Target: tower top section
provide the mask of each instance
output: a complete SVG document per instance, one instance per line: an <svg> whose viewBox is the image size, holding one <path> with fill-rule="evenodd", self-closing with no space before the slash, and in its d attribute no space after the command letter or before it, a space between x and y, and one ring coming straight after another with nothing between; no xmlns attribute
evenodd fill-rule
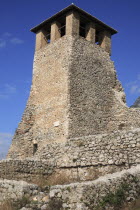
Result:
<svg viewBox="0 0 140 210"><path fill-rule="evenodd" d="M37 33L40 30L45 26L47 25L51 25L51 23L59 19L59 18L63 18L64 17L70 12L76 11L75 12L79 13L79 15L81 19L85 19L85 23L87 21L92 21L96 24L98 29L100 30L104 30L104 29L109 31L111 34L112 35L117 33L117 31L103 22L98 19L85 11L73 4L71 4L71 5L65 8L51 17L47 19L38 25L31 29L31 32Z"/></svg>
<svg viewBox="0 0 140 210"><path fill-rule="evenodd" d="M117 33L117 31L111 27L107 25L98 19L81 9L73 4L71 4L71 5L67 7L43 22L31 29L32 32L36 33L36 50L40 49L47 44L56 40L60 38L65 35L78 36L84 37L87 40L97 44L110 54L111 54L111 36Z"/></svg>

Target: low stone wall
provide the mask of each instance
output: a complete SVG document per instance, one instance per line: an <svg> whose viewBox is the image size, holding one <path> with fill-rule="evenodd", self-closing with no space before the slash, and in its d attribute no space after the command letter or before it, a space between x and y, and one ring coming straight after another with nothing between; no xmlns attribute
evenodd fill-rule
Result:
<svg viewBox="0 0 140 210"><path fill-rule="evenodd" d="M6 159L8 160L4 160L0 161L0 178L2 178L12 180L24 180L29 182L33 182L38 180L42 178L40 177L46 178L53 173L54 169L54 164L46 161L47 160L33 160L29 159L23 160L18 160Z"/></svg>
<svg viewBox="0 0 140 210"><path fill-rule="evenodd" d="M11 159L0 161L0 178L13 179L18 180L33 181L43 175L44 178L46 178L53 173L57 175L61 175L66 176L71 180L76 181L93 180L99 177L108 173L112 173L123 170L123 169L127 169L134 165L140 164L140 129L135 129L128 131L119 131L109 134L99 135L95 135L84 137L77 138L73 139L69 139L66 143L53 143L45 145L42 150L38 150L36 156L32 159L19 160Z"/></svg>
<svg viewBox="0 0 140 210"><path fill-rule="evenodd" d="M118 207L125 202L130 202L136 199L140 196L140 165L127 170L126 170L112 174L109 174L94 181L91 181L79 183L74 183L67 185L63 185L52 186L50 190L50 199L55 200L53 201L58 200L62 201L63 205L62 209L79 210L77 209L83 210L98 209L108 209L113 210L116 206Z"/></svg>
<svg viewBox="0 0 140 210"><path fill-rule="evenodd" d="M38 151L37 157L45 159L50 160L55 163L56 167L60 169L62 173L66 173L70 177L74 178L76 180L92 180L108 173L112 173L123 170L123 169L127 169L134 165L140 164L140 129L133 129L128 131L116 131L112 133L108 134L96 135L87 136L73 139L69 139L66 143L55 143L47 144L43 149Z"/></svg>
<svg viewBox="0 0 140 210"><path fill-rule="evenodd" d="M120 171L128 167L122 166L118 167L113 165L107 166L96 166L76 167L71 167L67 168L63 167L57 167L52 164L52 165L47 164L45 160L40 161L27 159L25 160L14 160L8 159L0 162L0 178L2 179L17 180L23 180L32 183L41 183L41 181L45 183L47 182L51 184L52 182L56 184L60 184L62 180L62 182L69 183L77 181L93 180L97 178L102 175L104 175L108 173L113 173L117 171ZM55 179L54 181L51 179Z"/></svg>
<svg viewBox="0 0 140 210"><path fill-rule="evenodd" d="M73 183L65 185L58 185L52 186L46 190L42 191L37 185L29 184L23 181L4 180L0 180L0 203L6 200L12 199L14 201L22 199L27 195L30 201L30 204L27 204L29 208L38 209L58 209L58 205L64 210L68 209L71 210L88 210L93 209L104 210L108 209L109 210L115 210L117 206L120 210L123 203L127 204L128 202L130 203L140 197L140 165L133 168L127 170L123 170L122 172L105 175L94 181L89 181L78 183Z"/></svg>
<svg viewBox="0 0 140 210"><path fill-rule="evenodd" d="M0 202L4 202L2 201L12 199L14 200L17 200L23 198L23 196L30 196L36 193L38 189L38 186L36 185L29 184L23 181L4 180L0 180Z"/></svg>
<svg viewBox="0 0 140 210"><path fill-rule="evenodd" d="M112 165L108 166L97 166L77 167L72 167L68 168L62 167L57 167L53 165L55 164L49 164L44 160L32 160L28 159L24 160L14 160L8 159L6 160L0 161L0 178L2 179L17 180L23 180L32 183L38 183L45 182L43 183L49 182L57 184L60 184L62 180L62 182L69 183L81 180L82 181L89 180L93 180L97 178L102 175L104 175L108 173L112 173L118 171L120 171L128 167L120 166L120 167ZM54 182L52 179L55 179ZM51 177L51 181L50 180Z"/></svg>
<svg viewBox="0 0 140 210"><path fill-rule="evenodd" d="M59 167L78 167L104 165L114 165L118 166L123 165L130 165L140 164L140 129L134 129L127 131L117 131L109 134L95 135L81 137L73 139L69 139L66 143L61 144L55 143L48 144L40 151L38 151L38 157L45 159L51 159Z"/></svg>

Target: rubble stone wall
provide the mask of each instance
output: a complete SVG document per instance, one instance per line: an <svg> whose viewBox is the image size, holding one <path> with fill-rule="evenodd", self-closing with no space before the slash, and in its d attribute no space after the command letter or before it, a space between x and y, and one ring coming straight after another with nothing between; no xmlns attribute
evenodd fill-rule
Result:
<svg viewBox="0 0 140 210"><path fill-rule="evenodd" d="M94 181L83 182L81 183L74 183L66 185L61 186L63 185L52 186L50 190L50 199L59 200L61 200L63 204L63 209L77 210L79 209L83 210L98 209L106 209L113 210L117 208L117 209L121 209L119 205L121 205L124 201L125 205L127 202L131 202L139 198L140 194L140 166L138 166L127 170L125 170L121 172L112 174L109 174Z"/></svg>
<svg viewBox="0 0 140 210"><path fill-rule="evenodd" d="M38 188L36 185L29 184L23 181L6 180L0 180L0 202L4 202L2 201L6 200L10 201L10 199L16 200L20 199L24 196L30 196L39 189Z"/></svg>
<svg viewBox="0 0 140 210"><path fill-rule="evenodd" d="M47 145L40 151L38 151L38 157L45 159L51 159L59 167L77 167L94 166L101 165L99 166L114 165L118 166L125 165L132 165L140 163L140 129L135 129L127 131L116 131L112 133L108 134L109 133L96 135L87 136L71 139L66 143L60 144L56 143Z"/></svg>
<svg viewBox="0 0 140 210"><path fill-rule="evenodd" d="M140 165L127 170L123 170L122 172L110 174L103 176L93 181L84 182L78 183L78 182L65 185L56 185L48 187L46 190L39 187L37 185L29 184L23 181L4 180L0 180L0 192L1 194L0 199L0 203L4 201L4 200L8 200L12 199L14 201L24 198L26 195L30 199L31 203L26 206L35 209L37 209L39 205L41 207L38 209L49 209L53 204L53 208L50 209L57 209L58 205L61 206L61 209L66 210L66 209L75 210L106 209L113 210L117 209L121 209L121 205L125 203L126 204L130 203L140 197Z"/></svg>
<svg viewBox="0 0 140 210"><path fill-rule="evenodd" d="M65 174L69 179L76 180L92 180L99 177L99 176L129 168L133 165L137 165L140 164L140 129L134 129L129 131L116 131L110 134L104 134L94 135L72 139L71 139L65 143L59 143L47 144L40 150L38 150L34 159L16 160L8 159L0 162L0 177L4 178L20 180L21 179L29 181L32 176L32 180L42 175L46 178L50 175L54 174L59 175L59 174L63 175Z"/></svg>
<svg viewBox="0 0 140 210"><path fill-rule="evenodd" d="M24 113L21 121L16 131L8 154L8 158L25 158L33 156L33 145L38 143L38 147L42 147L46 143L53 143L54 141L61 142L65 141L67 136L68 130L68 106L69 102L68 95L68 73L70 62L71 57L71 53L72 37L67 37L64 39L60 39L57 41L49 44L39 50L35 52L33 72L33 76L32 85L28 102Z"/></svg>
<svg viewBox="0 0 140 210"><path fill-rule="evenodd" d="M32 160L27 159L22 161L23 160L16 160L6 159L8 160L4 160L0 161L0 178L12 180L22 180L30 182L36 182L43 177L44 179L50 176L53 172L54 164L52 163L50 164L47 162L46 161Z"/></svg>
<svg viewBox="0 0 140 210"><path fill-rule="evenodd" d="M69 68L69 99L70 103L69 112L69 118L68 137L73 138L83 136L99 134L100 133L112 132L115 130L123 130L140 127L140 110L130 109L127 106L125 102L125 94L123 89L120 83L117 78L114 63L110 58L109 54L96 44L92 44L92 42L87 41L83 38L76 38L73 39L71 59L71 64Z"/></svg>
<svg viewBox="0 0 140 210"><path fill-rule="evenodd" d="M50 144L66 142L73 138L73 139L85 136L93 135L97 134L110 133L116 130L128 130L140 127L140 110L136 109L129 109L125 103L125 96L121 85L116 77L116 71L108 53L103 49L97 45L80 37L69 36L67 35L49 44L48 44L35 52L33 72L33 80L29 99L21 121L16 131L8 154L8 158L16 159L31 158L34 154L34 144L37 144L39 152L46 144Z"/></svg>

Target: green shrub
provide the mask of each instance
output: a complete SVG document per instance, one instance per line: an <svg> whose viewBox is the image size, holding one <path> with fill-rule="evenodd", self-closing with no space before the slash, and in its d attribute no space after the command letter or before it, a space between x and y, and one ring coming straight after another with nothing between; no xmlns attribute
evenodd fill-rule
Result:
<svg viewBox="0 0 140 210"><path fill-rule="evenodd" d="M115 207L119 207L122 206L122 205L125 200L127 190L128 192L129 190L129 185L127 184L122 184L116 191L115 193L109 192L106 196L102 198L102 201L100 201L99 206L103 208L102 209L108 204Z"/></svg>
<svg viewBox="0 0 140 210"><path fill-rule="evenodd" d="M49 201L47 210L61 210L62 208L62 203L63 205L62 200L54 198Z"/></svg>

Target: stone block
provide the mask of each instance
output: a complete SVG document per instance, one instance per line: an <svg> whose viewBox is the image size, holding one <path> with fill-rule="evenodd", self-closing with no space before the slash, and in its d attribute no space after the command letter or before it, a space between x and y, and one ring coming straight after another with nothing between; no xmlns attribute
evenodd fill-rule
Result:
<svg viewBox="0 0 140 210"><path fill-rule="evenodd" d="M79 14L73 11L74 12L69 13L68 15L67 13L66 20L66 35L79 36L80 21L80 19Z"/></svg>
<svg viewBox="0 0 140 210"><path fill-rule="evenodd" d="M58 22L53 22L51 26L51 42L53 42L61 37L61 34L59 29L61 26L62 25Z"/></svg>
<svg viewBox="0 0 140 210"><path fill-rule="evenodd" d="M47 42L45 38L45 36L43 32L41 31L39 31L36 35L36 51L41 49L42 47L46 46Z"/></svg>

